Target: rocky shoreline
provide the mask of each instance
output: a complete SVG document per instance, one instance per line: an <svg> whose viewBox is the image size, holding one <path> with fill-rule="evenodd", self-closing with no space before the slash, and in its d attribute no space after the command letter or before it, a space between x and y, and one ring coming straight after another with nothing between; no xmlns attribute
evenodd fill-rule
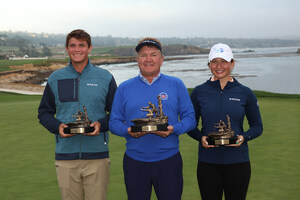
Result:
<svg viewBox="0 0 300 200"><path fill-rule="evenodd" d="M8 91L16 93L28 94L29 93L38 94L42 94L45 86L40 85L45 82L51 73L56 70L65 67L67 64L65 60L59 61L61 62L55 61L56 62L49 61L48 66L35 66L32 64L26 64L19 66L10 66L11 70L2 72L0 72L0 91ZM91 58L91 63L95 65L111 64L128 63L136 63L136 56L125 56L123 57L115 57L95 58ZM248 56L255 58L264 56L267 57L274 57L285 56L292 53L288 52L286 53L277 53L255 54L248 53L237 55L237 58L250 57ZM187 56L166 56L164 60L166 61L175 60L192 59L197 57L197 55L193 56L189 55ZM292 54L297 54L296 52Z"/></svg>
<svg viewBox="0 0 300 200"><path fill-rule="evenodd" d="M35 66L32 64L26 64L18 66L9 66L13 70L8 71L0 72L0 91L11 92L15 93L28 94L42 94L44 90L45 86L40 85L45 82L52 72L58 69L65 67L68 64L63 61L60 63L55 63L48 66ZM136 62L136 57L113 57L111 58L92 58L91 63L95 65L110 64L127 63L132 62ZM166 57L164 61L171 60L175 60L190 59L193 57Z"/></svg>
<svg viewBox="0 0 300 200"><path fill-rule="evenodd" d="M36 66L32 64L27 64L15 66L8 67L12 70L0 72L0 91L11 92L15 93L28 94L42 94L44 90L45 86L41 85L49 76L52 72L65 66L66 64L62 62L57 62L47 66Z"/></svg>

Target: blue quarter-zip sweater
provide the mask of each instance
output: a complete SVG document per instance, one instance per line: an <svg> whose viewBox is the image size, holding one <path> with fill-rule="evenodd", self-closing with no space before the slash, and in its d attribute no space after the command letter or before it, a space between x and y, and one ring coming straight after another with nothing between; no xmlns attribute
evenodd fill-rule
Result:
<svg viewBox="0 0 300 200"><path fill-rule="evenodd" d="M68 66L52 73L49 78L38 110L38 118L43 126L56 135L56 144L55 155L56 160L92 159L99 159L109 157L108 150L108 128L109 114L107 114L111 109L114 94L117 87L113 76L106 70L94 66L89 62L81 74L76 71L70 61ZM80 110L83 112L83 105L85 105L87 109L88 117L92 122L99 121L101 125L100 134L96 136L88 136L78 135L67 138L61 138L58 133L58 128L61 123L65 123L66 124L75 120L72 116Z"/></svg>
<svg viewBox="0 0 300 200"><path fill-rule="evenodd" d="M138 76L123 82L119 87L115 95L109 125L110 123L110 132L119 136L125 137L127 141L126 146L126 154L132 158L139 161L152 162L163 160L175 155L179 150L179 141L178 136L193 129L196 125L194 110L187 90L182 81L177 78L161 74L159 78L150 85L146 83ZM174 132L166 138L163 138L154 134L150 133L144 136L137 138L130 136L127 131L127 127L134 125L131 121L132 119L141 118L146 118L147 112L141 110L141 108L147 106L149 101L158 107L158 95L160 95L162 100L162 108L165 115L168 116L169 121L168 123L174 127Z"/></svg>
<svg viewBox="0 0 300 200"><path fill-rule="evenodd" d="M198 158L200 162L219 164L231 164L245 162L249 161L248 147L247 142L261 135L263 128L257 100L254 94L249 88L244 86L235 79L233 82L228 82L224 89L222 90L219 81L211 81L209 80L205 83L195 88L192 93L191 98L194 106L197 125L201 116L202 126L201 131L197 128L187 134L199 141L199 147ZM226 115L229 115L232 129L235 135L243 135L245 140L240 147L230 147L222 146L215 148L206 149L202 147L201 140L202 136L206 136L211 132L215 132L214 125L221 120L227 123ZM248 122L250 128L246 131L244 131L243 126L244 118L246 115Z"/></svg>

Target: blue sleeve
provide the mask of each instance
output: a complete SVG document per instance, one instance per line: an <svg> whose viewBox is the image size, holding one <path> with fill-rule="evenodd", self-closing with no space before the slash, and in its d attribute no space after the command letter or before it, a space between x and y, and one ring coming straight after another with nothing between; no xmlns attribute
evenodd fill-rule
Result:
<svg viewBox="0 0 300 200"><path fill-rule="evenodd" d="M116 92L114 98L110 116L109 125L109 126L111 133L112 133L119 136L125 137L128 135L128 131L127 130L128 126L124 124L126 119L125 118L125 110L123 100L123 93L122 95L123 88L121 87L119 87Z"/></svg>
<svg viewBox="0 0 300 200"><path fill-rule="evenodd" d="M174 130L173 134L178 135L185 133L194 129L196 125L194 110L188 91L182 81L180 81L178 86L178 90L179 106L179 113L180 121L177 123L172 126L174 126Z"/></svg>
<svg viewBox="0 0 300 200"><path fill-rule="evenodd" d="M247 97L247 103L245 109L246 116L248 121L249 125L250 128L245 132L243 134L245 141L248 141L253 139L261 135L263 131L263 126L261 117L260 113L257 99L253 92L249 89L249 91L246 91Z"/></svg>
<svg viewBox="0 0 300 200"><path fill-rule="evenodd" d="M63 122L61 122L54 117L55 113L56 115L56 110L55 99L54 95L48 83L47 83L38 109L38 115L39 121L46 129L52 133L58 134L59 133L58 129L59 125Z"/></svg>
<svg viewBox="0 0 300 200"><path fill-rule="evenodd" d="M188 132L188 135L194 139L198 141L201 141L202 137L201 131L198 128L199 121L200 117L201 109L197 100L198 92L197 88L196 88L192 91L191 96L191 100L194 107L195 115L196 125L195 129L191 130L193 131Z"/></svg>
<svg viewBox="0 0 300 200"><path fill-rule="evenodd" d="M112 78L110 82L108 92L106 98L106 104L105 109L107 113L105 117L103 118L98 120L101 125L100 130L100 132L105 132L109 130L109 124L110 114L112 106L114 96L117 89L117 86L114 78L112 75Z"/></svg>

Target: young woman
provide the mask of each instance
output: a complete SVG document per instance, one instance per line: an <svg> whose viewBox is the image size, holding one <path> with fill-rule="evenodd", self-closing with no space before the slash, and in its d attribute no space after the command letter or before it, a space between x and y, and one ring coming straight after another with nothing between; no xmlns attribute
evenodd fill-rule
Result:
<svg viewBox="0 0 300 200"><path fill-rule="evenodd" d="M199 141L198 163L197 174L199 187L202 200L222 200L223 192L226 200L240 200L245 199L250 179L251 170L250 166L248 148L247 142L262 134L263 129L262 122L256 97L250 89L244 86L230 75L235 65L235 61L231 50L228 45L219 43L213 46L210 51L208 65L211 71L212 76L209 80L195 88L191 94L191 98L194 106L197 124L201 116L202 126L201 131L197 128L187 133L193 138ZM226 123L228 120L227 115L230 119L230 125L237 140L234 144L222 145L212 145L208 143L207 138L209 133L216 132L215 125L221 120ZM243 128L243 122L246 115L250 127L246 132Z"/></svg>

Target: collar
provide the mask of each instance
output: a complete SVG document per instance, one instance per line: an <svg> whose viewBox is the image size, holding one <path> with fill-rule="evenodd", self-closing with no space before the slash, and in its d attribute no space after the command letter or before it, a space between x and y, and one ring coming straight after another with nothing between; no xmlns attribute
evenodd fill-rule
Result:
<svg viewBox="0 0 300 200"><path fill-rule="evenodd" d="M234 78L232 77L230 78L232 79L227 82L234 82ZM212 78L211 76L210 81L216 81L213 76Z"/></svg>
<svg viewBox="0 0 300 200"><path fill-rule="evenodd" d="M140 72L139 75L140 79L148 85L152 85L155 81L159 79L161 75L161 73L160 73L155 77L153 79L151 84Z"/></svg>
<svg viewBox="0 0 300 200"><path fill-rule="evenodd" d="M91 65L90 59L88 59L88 63L87 64L84 68L81 74L88 70L90 69ZM79 73L77 72L72 64L71 60L70 59L68 65L71 70L79 74L81 73Z"/></svg>
<svg viewBox="0 0 300 200"><path fill-rule="evenodd" d="M220 83L219 80L211 81L213 80L212 77L210 78L206 81L206 85L207 84L215 88L220 89L221 89ZM232 80L227 82L227 83L224 89L230 88L241 84L233 77L232 76Z"/></svg>

